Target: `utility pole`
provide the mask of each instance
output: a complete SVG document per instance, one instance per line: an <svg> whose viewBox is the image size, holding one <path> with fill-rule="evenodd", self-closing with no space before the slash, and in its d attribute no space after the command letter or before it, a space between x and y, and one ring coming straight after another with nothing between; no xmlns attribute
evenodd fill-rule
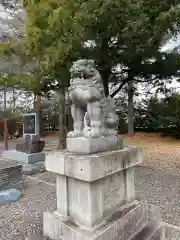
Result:
<svg viewBox="0 0 180 240"><path fill-rule="evenodd" d="M66 125L65 127L66 122L65 117L66 117L65 112L65 88L63 85L59 90L58 94L59 104L59 123L58 140L58 144L57 148L60 149L65 149L66 147Z"/></svg>
<svg viewBox="0 0 180 240"><path fill-rule="evenodd" d="M36 99L35 108L36 116L38 120L38 133L40 137L41 134L41 123L42 125L41 120L41 96L40 95L36 95Z"/></svg>
<svg viewBox="0 0 180 240"><path fill-rule="evenodd" d="M13 112L15 112L16 102L15 91L15 87L13 85L12 89L13 99Z"/></svg>
<svg viewBox="0 0 180 240"><path fill-rule="evenodd" d="M8 149L8 134L9 136L8 131L8 120L6 116L5 115L4 117L4 146L7 151ZM4 89L4 114L6 115L6 104L7 100L6 98L7 88L5 84Z"/></svg>
<svg viewBox="0 0 180 240"><path fill-rule="evenodd" d="M134 137L134 106L133 97L134 93L133 88L133 81L130 81L128 84L128 136L130 137Z"/></svg>

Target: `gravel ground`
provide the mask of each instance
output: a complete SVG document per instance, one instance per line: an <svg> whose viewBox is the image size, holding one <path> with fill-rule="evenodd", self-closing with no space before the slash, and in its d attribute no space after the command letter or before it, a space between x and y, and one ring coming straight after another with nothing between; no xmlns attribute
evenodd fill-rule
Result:
<svg viewBox="0 0 180 240"><path fill-rule="evenodd" d="M172 232L172 240L179 240L180 238L180 231L174 230Z"/></svg>
<svg viewBox="0 0 180 240"><path fill-rule="evenodd" d="M157 144L145 149L145 160L144 164L136 169L136 187L137 191L146 196L150 204L158 205L161 209L163 220L166 222L180 227L180 174L179 176L180 168L180 146L172 146L167 152L167 146L162 147L160 148ZM25 188L21 200L11 205L0 206L0 240L25 240L25 236L32 233L41 232L42 226L42 213L46 211L53 211L56 207L55 184L55 175L49 172L45 172L29 178L25 178ZM180 232L173 231L173 240L180 240ZM133 145L137 145L133 141ZM149 146L149 140L147 144Z"/></svg>
<svg viewBox="0 0 180 240"><path fill-rule="evenodd" d="M52 185L47 185L47 184L42 182L38 182L33 179L29 179L25 178L25 189L22 198L18 202L8 205L0 206L0 240L25 240L25 236L29 234L34 234L41 231L42 227L42 213L46 211L52 211L55 209L56 205L55 187ZM45 173L38 176L42 181L46 181L50 180L50 173ZM48 182L52 184L52 180ZM54 181L54 176L52 179Z"/></svg>
<svg viewBox="0 0 180 240"><path fill-rule="evenodd" d="M141 166L143 167L138 167L136 170L136 190L145 196L150 204L154 204L160 207L161 209L162 216L164 221L170 224L180 226L180 178L179 171L175 172L171 171L165 171L148 167Z"/></svg>
<svg viewBox="0 0 180 240"><path fill-rule="evenodd" d="M180 181L179 168L172 168L168 165L165 170L144 166L138 167L136 170L136 190L145 196L150 204L154 204L160 207L163 221L170 224L175 225L180 229ZM172 230L172 240L180 240L180 230Z"/></svg>
<svg viewBox="0 0 180 240"><path fill-rule="evenodd" d="M52 173L44 172L36 176L36 178L25 178L25 189L21 200L11 205L1 206L0 209L0 240L24 240L26 235L41 232L42 226L42 212L47 211L53 211L56 206L55 186L55 177ZM146 196L150 204L151 203L160 206L164 221L174 225L180 226L180 177L177 170L177 172L164 171L155 169L148 167L141 166L136 169L136 187L137 191ZM174 231L174 236L173 240L179 239L180 232ZM37 177L41 181L37 182Z"/></svg>

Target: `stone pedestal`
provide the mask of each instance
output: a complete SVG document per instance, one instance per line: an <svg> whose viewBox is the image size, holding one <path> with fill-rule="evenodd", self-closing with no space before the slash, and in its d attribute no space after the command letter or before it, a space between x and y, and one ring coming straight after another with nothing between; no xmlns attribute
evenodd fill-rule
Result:
<svg viewBox="0 0 180 240"><path fill-rule="evenodd" d="M121 136L117 135L113 135L111 136L101 136L97 138L87 138L83 137L71 138L67 138L66 141L67 151L76 153L87 154L100 152L114 150L123 148L123 140ZM77 143L78 141L78 145Z"/></svg>
<svg viewBox="0 0 180 240"><path fill-rule="evenodd" d="M18 162L16 163L22 164L24 174L30 175L38 172L44 169L45 155L45 153L44 152L40 152L36 153L28 154L27 153L14 150L8 150L10 151L5 151L3 154L3 158L8 160L12 160Z"/></svg>
<svg viewBox="0 0 180 240"><path fill-rule="evenodd" d="M109 240L113 239L124 240L129 240L143 229L148 222L148 208L146 203L141 201L136 200L134 181L134 174L135 166L143 162L143 152L141 148L131 147L125 147L123 149L88 155L73 154L66 151L62 152L58 152L46 158L45 166L47 170L57 174L56 184L57 198L57 210L53 213L44 213L44 234L52 239L73 240L92 240Z"/></svg>
<svg viewBox="0 0 180 240"><path fill-rule="evenodd" d="M44 236L52 240L171 240L170 235L167 235L165 228L161 225L160 220L155 217L144 198L138 198L135 192L134 175L135 167L143 161L143 152L141 148L133 147L125 147L122 149L93 154L86 155L71 153L66 151L62 152L57 152L47 157L45 163L46 169L57 174L56 180L57 210L51 213L45 211L43 220L44 224L43 228Z"/></svg>
<svg viewBox="0 0 180 240"><path fill-rule="evenodd" d="M45 141L38 140L36 141L29 141L22 143L16 145L16 149L17 151L27 153L27 154L38 153L42 151L45 145Z"/></svg>
<svg viewBox="0 0 180 240"><path fill-rule="evenodd" d="M117 240L127 240L131 239L145 227L148 223L147 204L145 203L134 202L134 204L121 208L116 208L116 213L115 213L108 217L104 217L101 223L91 228L85 228L84 225L77 223L72 219L66 220L60 215L58 210L53 213L44 213L44 231L45 235L51 239L70 240L112 240L110 239Z"/></svg>
<svg viewBox="0 0 180 240"><path fill-rule="evenodd" d="M44 162L45 160L45 153L43 152L36 153L30 154L26 154L28 153L21 152L14 150L8 150L10 151L5 151L3 154L3 156L5 159L12 160L16 161L22 164L31 164L40 162Z"/></svg>

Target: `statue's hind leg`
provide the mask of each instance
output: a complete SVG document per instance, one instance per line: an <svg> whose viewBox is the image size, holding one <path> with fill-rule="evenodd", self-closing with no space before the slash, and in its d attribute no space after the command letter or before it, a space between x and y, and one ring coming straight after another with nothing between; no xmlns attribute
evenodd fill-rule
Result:
<svg viewBox="0 0 180 240"><path fill-rule="evenodd" d="M73 128L75 129L67 134L67 137L78 137L83 135L83 130L84 120L85 110L81 108L80 108L74 104L72 104L71 107L71 112L74 123Z"/></svg>
<svg viewBox="0 0 180 240"><path fill-rule="evenodd" d="M91 123L87 110L84 117L84 131L83 129L84 133L85 137L88 133L87 132L91 130Z"/></svg>
<svg viewBox="0 0 180 240"><path fill-rule="evenodd" d="M87 105L87 110L90 120L90 124L91 130L87 132L88 133L84 135L87 137L90 137L95 138L100 136L101 119L101 113L100 102L89 102Z"/></svg>

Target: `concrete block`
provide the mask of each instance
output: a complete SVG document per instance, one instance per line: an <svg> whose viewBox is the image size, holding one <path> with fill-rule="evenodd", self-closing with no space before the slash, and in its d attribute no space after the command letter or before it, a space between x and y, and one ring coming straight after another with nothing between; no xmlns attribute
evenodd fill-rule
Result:
<svg viewBox="0 0 180 240"><path fill-rule="evenodd" d="M155 221L150 221L152 222L149 222L147 226L132 239L133 240L166 240L163 238L161 238L162 234L162 229L159 223Z"/></svg>
<svg viewBox="0 0 180 240"><path fill-rule="evenodd" d="M129 167L131 168L127 168L124 172L125 178L125 182L126 196L126 200L129 202L133 201L135 197L135 178L134 180L135 176L135 168L133 167Z"/></svg>
<svg viewBox="0 0 180 240"><path fill-rule="evenodd" d="M126 195L125 185L124 180L124 175L123 170L122 172L113 174L112 176L108 176L100 180L95 181L91 183L72 178L68 178L68 208L69 216L76 220L80 223L87 227L91 227L98 224L103 221L104 217L108 216L108 215L113 213L121 206L125 203ZM57 200L59 202L63 200L59 197Z"/></svg>
<svg viewBox="0 0 180 240"><path fill-rule="evenodd" d="M44 234L51 239L72 240L130 240L140 232L147 225L148 219L148 207L146 201L135 201L134 170L135 166L143 162L144 154L141 148L127 146L121 149L110 151L88 154L83 154L71 153L66 150L52 154L46 157L45 166L47 170L57 174L56 184L57 200L57 210L53 213L44 213ZM126 203L129 203L128 208Z"/></svg>
<svg viewBox="0 0 180 240"><path fill-rule="evenodd" d="M100 179L104 177L131 167L138 165L143 162L144 154L142 148L135 147L129 146L122 149L100 153L96 153L87 155L83 155L72 153L65 151L57 152L46 156L45 166L47 171L53 172L58 174L65 175L69 177L76 178L85 181L92 181ZM130 177L127 175L127 179Z"/></svg>
<svg viewBox="0 0 180 240"><path fill-rule="evenodd" d="M67 177L62 175L57 175L56 178L56 188L57 204L57 210L58 210L65 216L69 215L68 214L68 186Z"/></svg>
<svg viewBox="0 0 180 240"><path fill-rule="evenodd" d="M123 148L123 142L122 137L121 137L118 135L114 135L110 136L102 136L98 138L87 138L83 137L71 138L67 138L66 141L67 150L70 152L77 153L87 154L99 152L114 150L121 149Z"/></svg>
<svg viewBox="0 0 180 240"><path fill-rule="evenodd" d="M14 150L8 150L10 151L5 151L3 154L3 158L8 160L12 160L22 164L31 164L39 162L41 162L45 161L45 153L43 152L36 153L30 154L26 154L28 153L21 152Z"/></svg>
<svg viewBox="0 0 180 240"><path fill-rule="evenodd" d="M27 154L40 153L43 149L45 145L45 141L37 140L35 141L26 141L22 143L16 144L16 149L17 151L27 153Z"/></svg>
<svg viewBox="0 0 180 240"><path fill-rule="evenodd" d="M68 175L66 174L65 165L67 153L66 151L56 151L58 152L54 152L46 155L45 164L45 169L48 171L56 173L62 175Z"/></svg>
<svg viewBox="0 0 180 240"><path fill-rule="evenodd" d="M131 147L127 147L121 150L110 151L105 153L100 153L89 155L79 155L65 152L58 152L53 155L52 154L46 157L45 165L47 170L57 173L56 189L57 193L57 208L60 213L66 216L68 215L87 227L91 227L98 224L103 221L104 217L114 213L122 205L135 199L134 172L134 167L143 160L143 154L140 148Z"/></svg>
<svg viewBox="0 0 180 240"><path fill-rule="evenodd" d="M23 167L23 173L26 175L30 175L37 174L37 173L45 171L45 162L43 161L44 162L40 162L32 164L24 164Z"/></svg>
<svg viewBox="0 0 180 240"><path fill-rule="evenodd" d="M72 220L67 220L69 219L63 221L60 216L57 212L51 213L48 212L44 213L44 227L43 225L44 236L48 237L53 240L58 240L56 239L65 240L111 240L109 239L118 240L127 240L134 239L132 238L138 234L148 223L148 214L147 203L140 203L135 204L127 208L123 208L118 211L110 217L105 219L103 223L91 229L85 228L81 225L77 224Z"/></svg>

